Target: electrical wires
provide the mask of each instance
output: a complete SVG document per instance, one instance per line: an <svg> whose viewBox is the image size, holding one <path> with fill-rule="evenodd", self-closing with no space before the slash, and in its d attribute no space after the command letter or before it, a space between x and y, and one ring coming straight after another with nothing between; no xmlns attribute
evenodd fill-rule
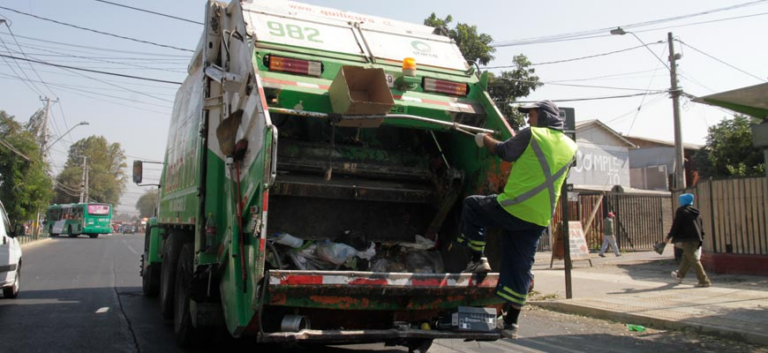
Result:
<svg viewBox="0 0 768 353"><path fill-rule="evenodd" d="M124 36L83 27L59 21L35 15L27 13L10 8L0 6L0 9L2 9L23 15L46 21L54 23L61 25L70 27L95 33L109 36L117 38L160 47L182 51L190 52L194 52L194 50L172 46L134 38Z"/></svg>
<svg viewBox="0 0 768 353"><path fill-rule="evenodd" d="M604 28L575 32L546 36L537 37L515 40L510 40L491 43L490 46L495 48L513 46L559 42L610 36L609 31L617 27L617 25L609 28ZM768 0L759 0L750 2L684 15L670 17L625 25L621 25L622 28L627 29L642 27L692 18L751 6L762 3Z"/></svg>
<svg viewBox="0 0 768 353"><path fill-rule="evenodd" d="M121 74L89 69L56 64L42 61L22 58L6 55L0 54L0 57L11 58L17 60L21 60L46 65L75 70L101 74L121 77L142 80L155 82L172 84L181 85L181 82L163 80L145 77L141 77L137 76Z"/></svg>
<svg viewBox="0 0 768 353"><path fill-rule="evenodd" d="M745 71L726 62L715 57L696 48L686 43L679 39L675 39L680 43L693 50L709 58L729 67L742 73L757 79L763 82L767 82L766 79L757 76Z"/></svg>

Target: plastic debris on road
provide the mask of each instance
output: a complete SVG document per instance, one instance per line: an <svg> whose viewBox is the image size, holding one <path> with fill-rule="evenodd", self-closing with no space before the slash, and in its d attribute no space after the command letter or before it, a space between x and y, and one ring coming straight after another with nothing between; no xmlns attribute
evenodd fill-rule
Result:
<svg viewBox="0 0 768 353"><path fill-rule="evenodd" d="M628 329L629 331L642 332L646 331L646 329L644 326L640 325L628 324Z"/></svg>

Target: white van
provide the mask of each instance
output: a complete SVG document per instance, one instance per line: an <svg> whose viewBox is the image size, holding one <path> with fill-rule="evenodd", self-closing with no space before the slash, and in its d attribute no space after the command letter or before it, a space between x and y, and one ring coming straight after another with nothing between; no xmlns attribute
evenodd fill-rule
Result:
<svg viewBox="0 0 768 353"><path fill-rule="evenodd" d="M15 298L18 296L20 289L21 267L22 263L22 251L19 242L15 239L17 234L22 235L24 229L22 225L18 225L16 230L12 229L6 212L1 202L0 205L0 286L2 290L4 298Z"/></svg>

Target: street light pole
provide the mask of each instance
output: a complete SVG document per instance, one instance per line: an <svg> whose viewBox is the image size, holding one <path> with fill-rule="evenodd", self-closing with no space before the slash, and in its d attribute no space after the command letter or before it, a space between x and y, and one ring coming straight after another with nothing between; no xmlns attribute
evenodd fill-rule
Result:
<svg viewBox="0 0 768 353"><path fill-rule="evenodd" d="M668 65L649 48L638 36L631 32L626 31L620 27L615 28L609 32L613 35L620 35L631 34L657 58L670 72L671 87L670 91L673 103L673 120L675 139L675 178L674 189L684 189L686 186L682 133L679 100L682 90L678 87L676 66L676 61L681 58L680 54L674 54L673 35L670 31L668 34L668 42L670 54L669 59L670 65Z"/></svg>
<svg viewBox="0 0 768 353"><path fill-rule="evenodd" d="M51 146L60 140L75 128L82 125L89 125L89 123L85 121L83 121L73 126L67 131L54 141L46 146L45 144L43 147L42 152L44 155Z"/></svg>
<svg viewBox="0 0 768 353"><path fill-rule="evenodd" d="M673 103L674 132L675 134L675 154L676 166L675 171L676 175L675 180L675 189L685 189L686 187L684 156L679 100L679 97L681 92L678 87L677 82L676 60L680 58L679 54L675 54L674 49L672 32L668 32L668 37L670 69L671 92Z"/></svg>

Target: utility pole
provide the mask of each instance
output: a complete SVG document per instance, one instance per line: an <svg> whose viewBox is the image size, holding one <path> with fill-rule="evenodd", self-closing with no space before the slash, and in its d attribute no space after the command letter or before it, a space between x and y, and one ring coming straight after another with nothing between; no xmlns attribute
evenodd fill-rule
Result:
<svg viewBox="0 0 768 353"><path fill-rule="evenodd" d="M675 134L675 183L674 188L680 190L686 187L684 159L684 155L679 100L681 91L678 87L676 66L676 61L681 58L680 54L675 54L674 50L673 37L672 32L668 32L669 55L670 67L671 92L673 103L674 132Z"/></svg>
<svg viewBox="0 0 768 353"><path fill-rule="evenodd" d="M86 200L87 198L87 163L86 165L87 157L83 156L82 174L81 183L81 193L79 203L83 203L85 198Z"/></svg>
<svg viewBox="0 0 768 353"><path fill-rule="evenodd" d="M51 101L49 97L45 97L45 99L40 99L45 102L45 108L41 132L41 146L42 158L44 161L47 153L46 145L47 147L48 127L48 119L50 111L50 105Z"/></svg>

